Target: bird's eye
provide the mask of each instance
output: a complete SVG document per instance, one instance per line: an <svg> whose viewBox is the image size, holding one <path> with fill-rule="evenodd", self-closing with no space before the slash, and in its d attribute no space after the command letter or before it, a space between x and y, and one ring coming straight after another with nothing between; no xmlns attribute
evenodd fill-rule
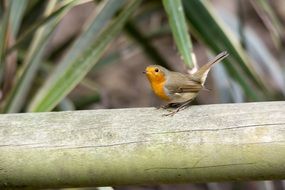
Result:
<svg viewBox="0 0 285 190"><path fill-rule="evenodd" d="M157 68L156 67L155 72L159 72L159 69Z"/></svg>

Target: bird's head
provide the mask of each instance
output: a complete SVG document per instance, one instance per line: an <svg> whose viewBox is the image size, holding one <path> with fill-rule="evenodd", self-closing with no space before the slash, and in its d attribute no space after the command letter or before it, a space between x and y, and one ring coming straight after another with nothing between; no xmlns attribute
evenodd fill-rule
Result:
<svg viewBox="0 0 285 190"><path fill-rule="evenodd" d="M142 73L145 73L147 76L150 82L164 82L166 80L166 76L168 71L167 69L161 66L157 65L151 65L147 67L146 67L145 71Z"/></svg>

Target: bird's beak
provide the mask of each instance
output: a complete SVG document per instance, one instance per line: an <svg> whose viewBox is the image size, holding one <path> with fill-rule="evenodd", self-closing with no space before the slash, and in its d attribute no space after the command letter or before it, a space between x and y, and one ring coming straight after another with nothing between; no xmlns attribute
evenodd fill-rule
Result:
<svg viewBox="0 0 285 190"><path fill-rule="evenodd" d="M141 72L144 74L146 74L146 71Z"/></svg>

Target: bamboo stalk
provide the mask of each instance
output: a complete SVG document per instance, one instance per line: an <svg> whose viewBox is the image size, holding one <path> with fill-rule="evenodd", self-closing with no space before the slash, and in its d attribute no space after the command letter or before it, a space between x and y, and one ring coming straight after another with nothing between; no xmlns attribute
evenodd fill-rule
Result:
<svg viewBox="0 0 285 190"><path fill-rule="evenodd" d="M276 179L285 179L285 102L262 102L258 103L229 104L193 106L171 117L163 117L164 110L157 110L153 108L142 108L84 111L13 114L0 115L0 188L31 187L43 188L54 187L105 186L169 183L200 182Z"/></svg>

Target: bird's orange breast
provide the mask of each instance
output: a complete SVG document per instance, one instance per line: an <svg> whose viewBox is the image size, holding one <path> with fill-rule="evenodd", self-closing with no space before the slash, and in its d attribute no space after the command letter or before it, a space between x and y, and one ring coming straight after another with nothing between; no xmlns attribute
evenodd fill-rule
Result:
<svg viewBox="0 0 285 190"><path fill-rule="evenodd" d="M167 95L164 88L165 82L165 81L163 82L151 82L151 86L155 94L159 97L164 100L168 100L167 101L171 99L167 96Z"/></svg>

